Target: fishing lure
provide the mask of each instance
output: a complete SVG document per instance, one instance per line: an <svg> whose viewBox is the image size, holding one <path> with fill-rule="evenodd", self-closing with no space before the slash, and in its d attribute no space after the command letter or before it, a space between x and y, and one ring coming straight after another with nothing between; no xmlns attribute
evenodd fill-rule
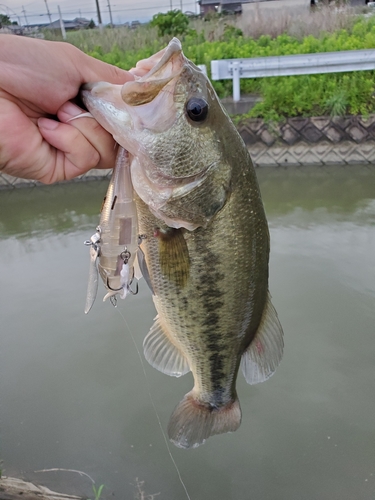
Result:
<svg viewBox="0 0 375 500"><path fill-rule="evenodd" d="M88 285L85 309L86 314L90 311L97 295L99 273L107 290L104 301L108 298L115 301L117 293L123 299L130 293L137 294L138 286L134 291L131 287L134 277L134 265L141 238L138 233L138 226L136 204L135 205L130 169L129 153L124 149L119 147L115 165L107 192L103 203L99 225L96 229L96 233L84 243L90 247L90 264Z"/></svg>

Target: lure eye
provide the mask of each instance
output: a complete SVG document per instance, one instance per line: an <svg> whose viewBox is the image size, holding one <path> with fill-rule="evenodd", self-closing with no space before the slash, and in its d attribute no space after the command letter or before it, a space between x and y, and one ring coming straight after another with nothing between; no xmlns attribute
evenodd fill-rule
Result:
<svg viewBox="0 0 375 500"><path fill-rule="evenodd" d="M186 105L186 111L188 115L191 120L196 122L200 122L204 121L207 116L208 112L208 104L204 99L200 98L191 98Z"/></svg>

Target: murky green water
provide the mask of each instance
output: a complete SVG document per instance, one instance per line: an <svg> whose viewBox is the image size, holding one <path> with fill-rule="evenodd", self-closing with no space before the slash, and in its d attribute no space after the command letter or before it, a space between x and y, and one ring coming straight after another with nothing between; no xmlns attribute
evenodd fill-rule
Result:
<svg viewBox="0 0 375 500"><path fill-rule="evenodd" d="M239 374L238 388L244 422L236 433L213 437L204 446L190 451L170 447L192 500L372 500L375 493L375 167L330 168L324 169L258 169L258 173L271 231L271 293L285 331L285 357L275 376L262 385L249 387ZM137 499L136 479L144 482L145 495L160 493L156 499L173 500L187 499L168 452L150 398L151 394L164 431L174 406L192 386L191 375L175 380L145 365L146 378L132 336L139 350L155 315L151 298L144 281L139 295L121 302L117 310L98 299L88 317L83 314L88 270L88 249L82 243L93 233L106 183L89 183L0 192L0 343L0 455L6 473L38 481L60 491L93 496L89 480L72 472L33 472L53 468L76 469L90 474L98 484L104 483L103 498ZM127 327L119 311L126 317Z"/></svg>

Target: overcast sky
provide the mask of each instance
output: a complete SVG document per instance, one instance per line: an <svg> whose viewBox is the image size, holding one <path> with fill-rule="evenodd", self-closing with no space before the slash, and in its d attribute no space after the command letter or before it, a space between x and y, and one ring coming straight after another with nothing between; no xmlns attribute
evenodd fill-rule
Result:
<svg viewBox="0 0 375 500"><path fill-rule="evenodd" d="M170 9L172 4L172 9L181 9L181 3L183 11L197 12L197 2L194 0L99 0L99 4L102 16L102 20L104 24L109 23L109 18L108 1L110 2L112 12L113 22L117 24L135 20L142 22L146 22L151 19L153 15L159 12L166 12ZM22 26L26 24L25 14L29 25L30 24L49 22L45 0L5 0L0 0L0 13L9 15L13 21L21 22ZM95 0L47 0L52 19L52 21L58 19L58 4L61 10L63 19L70 20L76 17L85 17L89 19L93 19L97 25L96 5Z"/></svg>

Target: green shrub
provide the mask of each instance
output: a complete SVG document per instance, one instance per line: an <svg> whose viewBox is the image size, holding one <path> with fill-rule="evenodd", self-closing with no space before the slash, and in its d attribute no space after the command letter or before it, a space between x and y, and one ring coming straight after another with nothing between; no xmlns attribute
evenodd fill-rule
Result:
<svg viewBox="0 0 375 500"><path fill-rule="evenodd" d="M165 35L175 36L177 35L184 34L187 30L189 23L189 18L179 10L172 10L166 13L159 13L153 16L150 25L158 28L158 34L161 38Z"/></svg>

